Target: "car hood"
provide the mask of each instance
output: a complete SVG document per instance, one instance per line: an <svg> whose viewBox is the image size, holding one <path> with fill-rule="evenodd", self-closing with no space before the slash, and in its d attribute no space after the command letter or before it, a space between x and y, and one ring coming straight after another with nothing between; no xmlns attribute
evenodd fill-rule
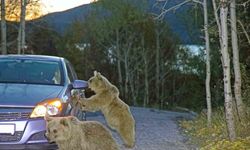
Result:
<svg viewBox="0 0 250 150"><path fill-rule="evenodd" d="M58 97L60 93L63 89L63 86L46 85L26 84L16 84L4 83L0 83L0 105L11 105L30 106L34 106L38 103L46 99Z"/></svg>

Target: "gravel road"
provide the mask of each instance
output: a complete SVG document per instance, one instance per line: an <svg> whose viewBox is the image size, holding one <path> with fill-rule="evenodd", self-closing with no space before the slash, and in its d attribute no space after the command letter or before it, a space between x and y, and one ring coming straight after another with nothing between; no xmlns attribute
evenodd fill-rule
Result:
<svg viewBox="0 0 250 150"><path fill-rule="evenodd" d="M136 144L134 148L130 150L195 150L196 148L185 143L188 138L181 134L176 121L179 118L188 118L192 117L190 113L185 113L166 111L161 111L153 109L131 107L131 110L136 121ZM87 113L87 120L94 120L99 121L106 125L103 115L100 113ZM128 150L124 147L120 138L116 132L112 132L116 140L120 146L121 150Z"/></svg>

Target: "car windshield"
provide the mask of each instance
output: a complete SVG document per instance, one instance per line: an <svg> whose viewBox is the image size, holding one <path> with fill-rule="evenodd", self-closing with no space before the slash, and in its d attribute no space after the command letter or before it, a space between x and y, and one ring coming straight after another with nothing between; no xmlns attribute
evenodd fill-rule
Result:
<svg viewBox="0 0 250 150"><path fill-rule="evenodd" d="M59 62L53 61L34 60L30 59L3 59L1 60L0 61L0 83L14 83L35 84L42 84L57 85L61 85L62 83L62 73L61 71Z"/></svg>

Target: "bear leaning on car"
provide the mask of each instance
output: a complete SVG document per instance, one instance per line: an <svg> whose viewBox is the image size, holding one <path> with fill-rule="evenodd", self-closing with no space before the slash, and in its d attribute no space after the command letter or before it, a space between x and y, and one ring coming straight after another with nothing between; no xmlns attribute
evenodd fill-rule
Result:
<svg viewBox="0 0 250 150"><path fill-rule="evenodd" d="M79 99L75 97L73 100L75 105L86 111L96 111L101 110L104 115L105 118L107 123L110 127L118 132L122 139L126 147L130 148L134 147L135 143L135 121L130 111L130 109L128 105L122 101L119 97L119 92L117 88L113 85L102 75L99 72L95 71L93 77L92 77L88 80L89 88L95 92L95 95L94 95L89 98L83 99Z"/></svg>
<svg viewBox="0 0 250 150"><path fill-rule="evenodd" d="M117 150L119 149L117 144L112 136L111 132L105 127L100 123L96 121L80 121L75 117L71 116L67 117L51 117L45 116L46 123L47 127L46 136L48 138L49 142L56 142L59 148L59 150Z"/></svg>

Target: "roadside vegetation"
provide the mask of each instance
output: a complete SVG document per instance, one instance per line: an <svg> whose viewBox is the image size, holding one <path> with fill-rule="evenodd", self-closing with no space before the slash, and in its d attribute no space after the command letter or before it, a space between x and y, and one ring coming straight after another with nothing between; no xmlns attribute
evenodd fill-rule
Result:
<svg viewBox="0 0 250 150"><path fill-rule="evenodd" d="M246 72L246 68L242 64L242 73L243 89L242 93L244 102L248 105L246 109L247 111L246 119L242 120L237 119L235 123L236 128L236 132L237 138L233 141L228 140L228 133L226 125L225 114L224 107L219 107L213 112L211 126L208 126L207 121L207 116L205 111L201 112L194 120L183 120L178 123L182 129L183 133L190 137L191 140L189 142L200 147L201 150L216 150L220 149L227 150L245 150L250 149L250 115L249 100L250 96L249 92L250 88L250 79ZM233 114L235 118L238 118L237 114Z"/></svg>
<svg viewBox="0 0 250 150"><path fill-rule="evenodd" d="M197 145L202 150L216 150L220 149L227 150L241 150L250 149L250 116L248 115L246 119L242 121L237 121L236 125L236 129L237 137L234 141L230 141L228 138L228 134L225 120L225 116L223 108L221 108L216 110L213 114L212 120L212 124L209 128L207 125L207 117L205 113L201 113L196 119L192 120L180 121L180 125L183 129L184 133L191 137L191 143Z"/></svg>

